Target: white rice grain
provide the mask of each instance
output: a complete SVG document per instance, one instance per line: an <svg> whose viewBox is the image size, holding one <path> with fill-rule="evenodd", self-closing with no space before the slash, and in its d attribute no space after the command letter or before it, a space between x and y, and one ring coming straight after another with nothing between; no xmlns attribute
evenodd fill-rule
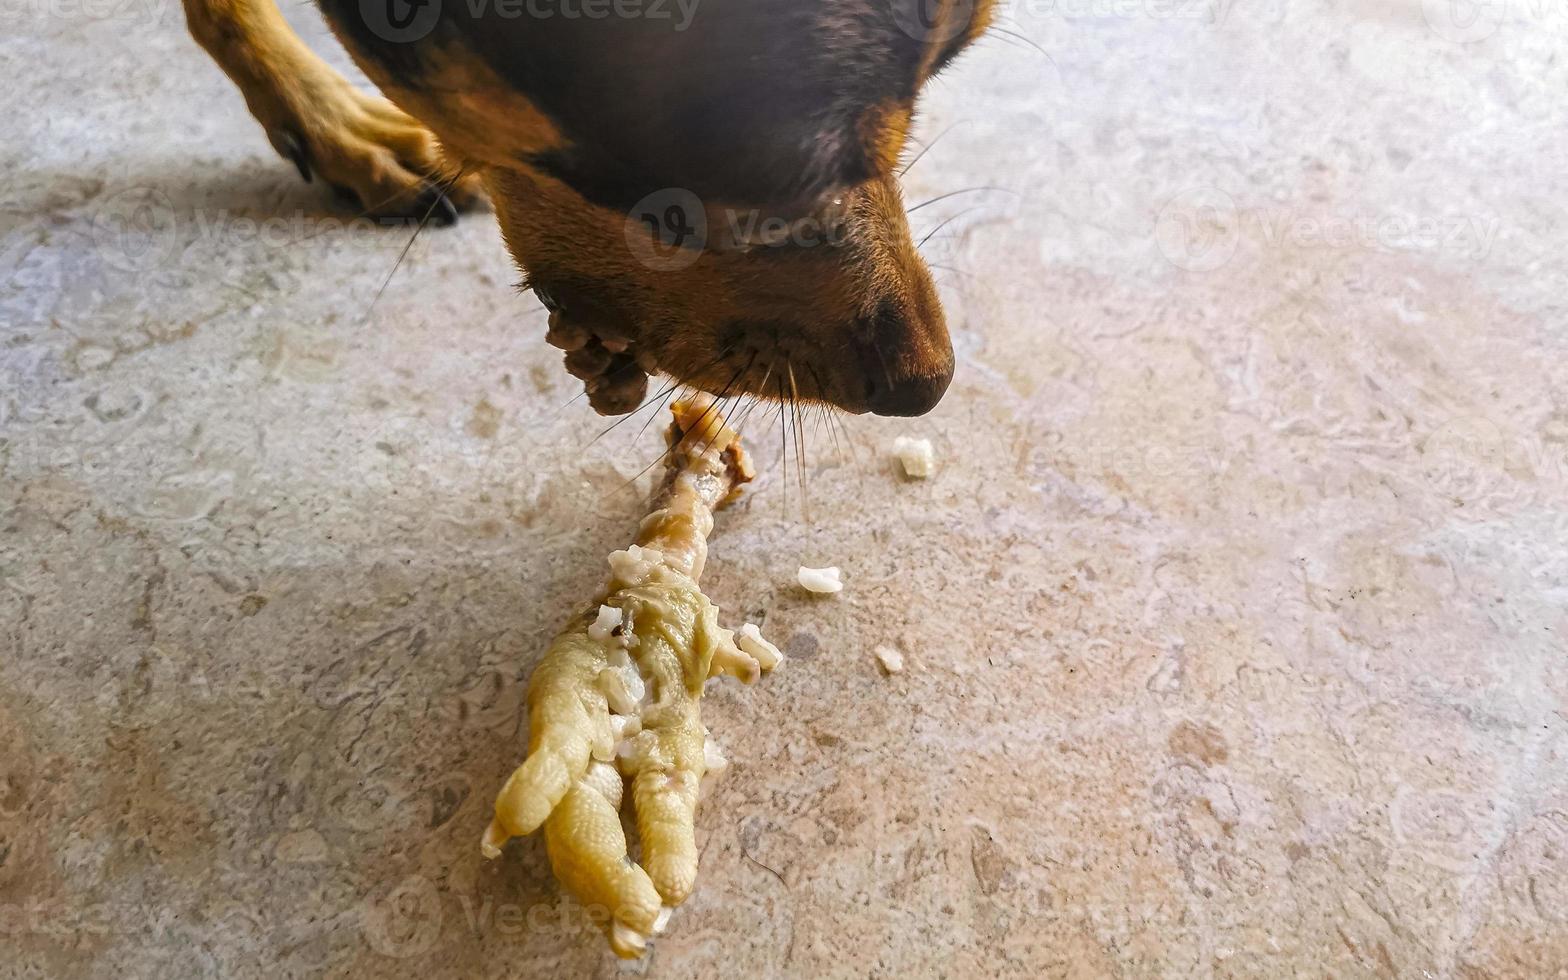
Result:
<svg viewBox="0 0 1568 980"><path fill-rule="evenodd" d="M653 927L653 931L654 935L659 935L663 933L667 927L674 910L672 906L662 906L656 917Z"/></svg>
<svg viewBox="0 0 1568 980"><path fill-rule="evenodd" d="M821 568L812 568L801 565L796 575L800 585L809 592L820 594L832 594L840 592L843 588L840 568L836 566Z"/></svg>
<svg viewBox="0 0 1568 980"><path fill-rule="evenodd" d="M882 669L886 674L891 675L903 672L905 665L903 654L895 648L887 646L878 646L873 652Z"/></svg>
<svg viewBox="0 0 1568 980"><path fill-rule="evenodd" d="M621 609L602 604L598 610L598 615L596 621L588 627L588 633L591 639L601 642L611 636L614 630L622 625L623 618Z"/></svg>

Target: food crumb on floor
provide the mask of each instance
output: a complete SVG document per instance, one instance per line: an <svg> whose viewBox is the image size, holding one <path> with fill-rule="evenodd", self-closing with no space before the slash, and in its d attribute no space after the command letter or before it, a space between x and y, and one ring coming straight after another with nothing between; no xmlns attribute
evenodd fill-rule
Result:
<svg viewBox="0 0 1568 980"><path fill-rule="evenodd" d="M906 477L913 479L925 479L932 475L935 465L933 445L929 439L916 439L899 435L893 442L892 451Z"/></svg>
<svg viewBox="0 0 1568 980"><path fill-rule="evenodd" d="M813 568L801 565L797 573L797 580L801 587L814 594L832 594L840 592L843 588L840 568L836 566Z"/></svg>

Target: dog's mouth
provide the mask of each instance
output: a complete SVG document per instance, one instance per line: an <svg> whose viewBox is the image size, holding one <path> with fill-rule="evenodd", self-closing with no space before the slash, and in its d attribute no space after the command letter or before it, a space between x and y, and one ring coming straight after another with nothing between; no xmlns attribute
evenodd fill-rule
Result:
<svg viewBox="0 0 1568 980"><path fill-rule="evenodd" d="M819 404L854 414L869 413L886 416L918 416L931 411L944 395L953 377L953 354L944 329L940 333L940 343L908 327L905 320L892 311L892 303L881 303L875 313L827 329L813 331L767 320L734 322L721 331L718 358L694 372L691 383L720 397L751 395L788 404Z"/></svg>
<svg viewBox="0 0 1568 980"><path fill-rule="evenodd" d="M853 414L912 416L927 413L944 395L953 374L952 354L943 330L936 346L914 331L892 303L881 303L873 313L834 328L815 330L768 319L731 321L713 330L691 329L665 343L594 304L562 301L565 291L535 284L534 291L549 311L548 343L564 352L564 369L583 383L590 404L601 416L623 415L637 410L647 399L651 377L666 376L671 390L682 386L702 390L720 399L752 398L794 405L823 405Z"/></svg>
<svg viewBox="0 0 1568 980"><path fill-rule="evenodd" d="M789 328L786 324L764 320L729 323L717 333L715 354L704 364L695 365L685 381L721 399L750 397L792 405L812 404L828 406L857 415L867 411L860 393L861 381L845 360L843 351L825 350L817 339Z"/></svg>
<svg viewBox="0 0 1568 980"><path fill-rule="evenodd" d="M830 360L820 351L789 339L782 326L771 324L737 324L723 331L708 353L688 342L683 350L657 349L657 345L642 339L637 330L603 317L582 316L562 305L548 288L535 287L535 293L550 312L546 342L563 351L565 371L583 383L590 405L602 416L622 415L636 410L647 398L651 377L667 375L675 385L702 390L722 400L747 396L783 402L827 404L857 414L865 411L862 398L834 397L846 384L830 384L822 366Z"/></svg>

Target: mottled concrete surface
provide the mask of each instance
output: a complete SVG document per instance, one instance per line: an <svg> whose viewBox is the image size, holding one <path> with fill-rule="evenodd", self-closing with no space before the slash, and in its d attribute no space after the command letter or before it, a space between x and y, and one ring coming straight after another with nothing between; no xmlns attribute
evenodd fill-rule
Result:
<svg viewBox="0 0 1568 980"><path fill-rule="evenodd" d="M496 787L520 756L522 682L556 623L596 586L642 505L624 486L657 453L654 435L625 425L604 439L542 338L542 310L509 288L514 275L488 217L420 237L378 300L407 235L342 227L331 204L278 160L165 0L11 4L4 38L0 296L0 976L50 976L691 976L1547 977L1568 975L1568 262L1568 12L1560 4L1427 2L1023 3L993 38L932 89L920 133L947 133L907 178L913 199L987 185L917 212L940 271L961 358L954 390L933 416L904 423L860 418L808 441L809 521L770 430L754 434L766 473L748 503L722 519L708 582L731 621L762 619L793 657L761 686L715 690L706 717L734 762L705 792L700 886L644 967L622 967L556 886L535 840L484 863L476 847ZM902 433L932 437L943 465L928 483L897 479L883 448ZM843 565L846 592L813 602L791 583L798 563ZM872 652L887 643L907 653L907 671L884 677Z"/></svg>

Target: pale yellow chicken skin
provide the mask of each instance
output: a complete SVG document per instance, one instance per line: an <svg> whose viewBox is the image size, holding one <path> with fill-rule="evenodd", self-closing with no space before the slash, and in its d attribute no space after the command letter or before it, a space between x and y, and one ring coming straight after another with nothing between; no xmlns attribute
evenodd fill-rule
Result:
<svg viewBox="0 0 1568 980"><path fill-rule="evenodd" d="M700 719L699 698L707 678L728 673L749 683L778 663L778 651L747 626L738 646L733 632L718 626L716 609L698 588L715 510L731 499L752 475L743 452L711 401L677 402L670 438L670 470L654 511L642 522L635 545L610 557L611 578L605 597L559 633L533 673L528 690L530 737L527 758L502 787L482 848L492 858L509 837L528 834L543 825L551 865L562 884L605 922L612 949L622 957L640 956L671 910L690 894L696 879L695 810L708 756L707 732ZM620 818L624 779L630 783L642 860L633 862Z"/></svg>

